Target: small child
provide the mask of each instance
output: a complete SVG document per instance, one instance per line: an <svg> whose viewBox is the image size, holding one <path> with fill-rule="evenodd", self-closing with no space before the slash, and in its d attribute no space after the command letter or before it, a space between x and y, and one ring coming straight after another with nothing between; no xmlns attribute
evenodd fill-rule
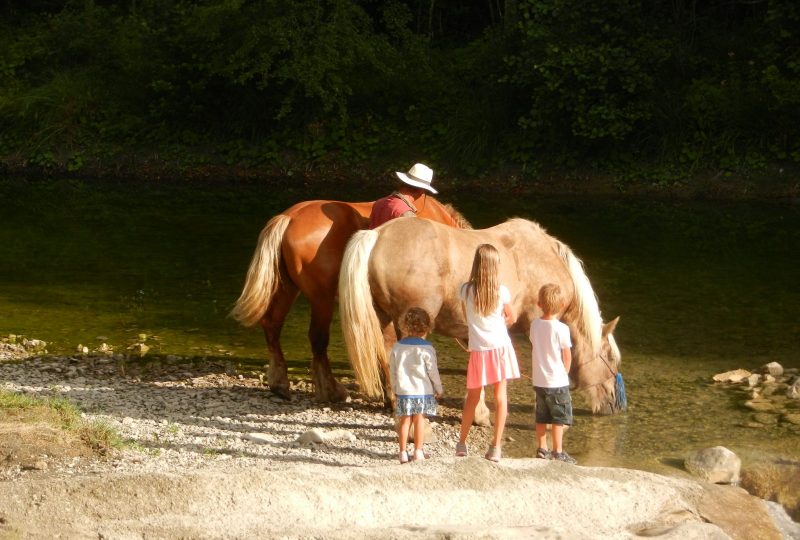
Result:
<svg viewBox="0 0 800 540"><path fill-rule="evenodd" d="M543 311L542 317L532 321L529 335L532 345L532 363L533 383L536 396L536 411L535 416L537 444L536 458L553 459L573 464L577 462L562 448L564 426L572 425L572 404L569 389L569 373L571 365L571 341L569 327L557 319L557 315L563 307L560 287L556 284L550 283L542 286L539 291L537 304ZM548 424L552 424L552 452L547 449L546 429Z"/></svg>
<svg viewBox="0 0 800 540"><path fill-rule="evenodd" d="M413 420L414 430L414 460L418 461L426 459L423 449L425 430L425 416L435 415L437 411L437 400L444 393L437 365L437 354L432 344L424 339L431 329L430 315L423 309L413 306L406 314L401 329L406 336L395 344L390 355L390 367L394 392L397 398L395 414L399 419L398 431L400 451L399 456L400 463L408 463L409 455L406 449L410 426Z"/></svg>

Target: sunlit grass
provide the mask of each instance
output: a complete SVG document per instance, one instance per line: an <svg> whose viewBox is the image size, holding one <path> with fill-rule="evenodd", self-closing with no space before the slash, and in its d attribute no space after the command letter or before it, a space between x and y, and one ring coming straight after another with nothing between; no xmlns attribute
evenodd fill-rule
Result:
<svg viewBox="0 0 800 540"><path fill-rule="evenodd" d="M0 420L27 423L45 423L62 430L74 433L88 446L97 452L103 454L114 448L122 447L122 441L117 433L109 426L102 422L85 420L77 406L68 400L56 397L36 397L19 393L0 390Z"/></svg>

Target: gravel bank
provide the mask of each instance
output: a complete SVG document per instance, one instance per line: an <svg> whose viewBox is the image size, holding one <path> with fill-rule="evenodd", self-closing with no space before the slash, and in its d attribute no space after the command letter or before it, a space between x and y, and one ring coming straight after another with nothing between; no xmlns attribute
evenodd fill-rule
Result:
<svg viewBox="0 0 800 540"><path fill-rule="evenodd" d="M103 422L115 429L132 446L104 462L59 464L62 469L76 472L169 472L177 469L261 467L274 468L286 461L342 465L376 465L394 463L397 451L393 417L378 404L355 398L344 404L323 404L315 401L309 384L302 382L294 383L292 401L287 401L271 394L258 377L234 374L229 364L173 358L163 361L133 362L102 355L79 357L35 357L19 363L0 363L0 388L42 396L59 396L75 401L89 419ZM461 411L446 405L446 398L438 416L431 421L432 434L425 449L433 458L452 454ZM490 434L489 428L474 429L475 447L483 449Z"/></svg>

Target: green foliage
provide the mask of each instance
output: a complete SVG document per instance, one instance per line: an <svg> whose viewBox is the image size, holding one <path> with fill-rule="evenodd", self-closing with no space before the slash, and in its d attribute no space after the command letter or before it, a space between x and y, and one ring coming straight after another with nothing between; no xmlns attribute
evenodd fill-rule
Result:
<svg viewBox="0 0 800 540"><path fill-rule="evenodd" d="M142 0L121 3L78 0L5 3L0 11L0 152L4 161L73 172L137 155L186 166L208 164L292 170L339 164L382 166L412 160L428 160L438 168L474 174L513 167L534 171L556 167L602 167L613 171L636 162L673 164L690 171L700 168L757 169L774 160L800 161L800 9L790 0L749 3L619 0L580 2L576 0L516 0L479 7L453 0L425 4L401 0Z"/></svg>
<svg viewBox="0 0 800 540"><path fill-rule="evenodd" d="M653 115L652 110L658 73L667 59L669 48L653 21L635 0L611 0L607 2L580 2L576 0L531 0L522 3L521 42L518 51L505 58L511 69L508 82L524 90L527 97L524 111L519 120L529 141L536 147L556 148L568 141L578 150L623 140L640 130Z"/></svg>

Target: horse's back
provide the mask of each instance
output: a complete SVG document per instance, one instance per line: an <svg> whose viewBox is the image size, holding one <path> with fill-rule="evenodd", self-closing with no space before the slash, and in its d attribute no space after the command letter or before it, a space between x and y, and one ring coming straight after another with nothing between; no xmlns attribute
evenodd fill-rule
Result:
<svg viewBox="0 0 800 540"><path fill-rule="evenodd" d="M291 221L285 232L281 248L283 261L289 277L306 295L321 294L332 297L335 291L338 273L346 243L355 232L368 226L368 218L373 202L362 202L356 203L337 201L315 200L301 202L284 211L283 214L289 216Z"/></svg>
<svg viewBox="0 0 800 540"><path fill-rule="evenodd" d="M472 230L458 229L424 219L409 217L395 219L377 229L378 237L370 256L369 269L370 286L375 304L391 319L398 320L409 307L421 307L430 313L436 320L437 331L450 334L463 335L457 291L459 287L468 277L477 240ZM454 325L457 329L448 331Z"/></svg>
<svg viewBox="0 0 800 540"><path fill-rule="evenodd" d="M516 313L521 316L535 304L539 286L548 282L559 282L568 296L573 292L567 268L558 255L557 248L559 243L534 222L521 219L512 219L490 228L475 230L456 229L426 220L411 218L401 218L388 223L377 230L379 235L370 258L370 283L376 303L394 318L398 317L409 307L416 305L432 310L432 315L442 312L437 324L437 330L441 331L450 324L455 328L461 329L461 317L459 294L459 286L468 280L477 246L486 243L494 245L501 254L500 280L512 293L512 304ZM525 315L520 322L524 325L529 318Z"/></svg>

